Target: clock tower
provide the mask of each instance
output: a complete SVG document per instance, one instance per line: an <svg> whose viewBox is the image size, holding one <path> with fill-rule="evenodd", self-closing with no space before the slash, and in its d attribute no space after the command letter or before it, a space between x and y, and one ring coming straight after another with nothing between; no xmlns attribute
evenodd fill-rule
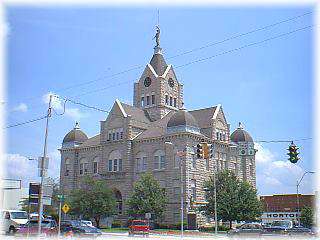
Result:
<svg viewBox="0 0 320 240"><path fill-rule="evenodd" d="M152 121L155 121L160 119L172 110L177 111L183 107L183 85L178 82L174 71L172 65L166 63L160 45L160 29L157 25L157 32L155 36L156 40L156 45L154 48L154 53L150 61L146 66L139 80L134 85L134 98L133 103L135 107L141 108L147 111Z"/></svg>

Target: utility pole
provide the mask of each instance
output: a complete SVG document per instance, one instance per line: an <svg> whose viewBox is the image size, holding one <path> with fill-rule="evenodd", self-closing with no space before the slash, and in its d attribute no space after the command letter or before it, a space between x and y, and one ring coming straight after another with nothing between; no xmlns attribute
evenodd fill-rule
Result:
<svg viewBox="0 0 320 240"><path fill-rule="evenodd" d="M216 183L216 172L214 167L214 177L213 175L214 179L213 178L214 182L214 209L215 225L215 235L217 235L218 229L217 214L217 200L216 196L217 198Z"/></svg>
<svg viewBox="0 0 320 240"><path fill-rule="evenodd" d="M48 135L49 119L51 116L51 111L52 95L50 95L48 108L46 121L45 138L44 145L43 156L41 159L40 169L41 181L40 185L39 202L39 212L38 231L38 236L42 235L41 234L41 229L43 210L43 195L44 191L43 190L44 180L46 176L45 162L47 157L47 139Z"/></svg>

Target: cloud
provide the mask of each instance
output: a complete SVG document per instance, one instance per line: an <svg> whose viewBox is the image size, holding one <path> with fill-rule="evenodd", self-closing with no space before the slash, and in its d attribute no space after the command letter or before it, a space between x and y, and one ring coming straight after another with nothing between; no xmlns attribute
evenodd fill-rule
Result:
<svg viewBox="0 0 320 240"><path fill-rule="evenodd" d="M255 146L258 151L256 155L256 164L257 182L257 186L259 194L275 194L292 193L296 193L296 183L301 177L306 170L296 164L292 164L291 162L287 161L278 160L274 154L267 148L256 142ZM308 178L306 177L301 184L299 190L302 193L313 193L312 178Z"/></svg>
<svg viewBox="0 0 320 240"><path fill-rule="evenodd" d="M29 182L39 182L40 178L39 179L38 160L29 160L28 157L15 153L13 154L9 153L4 155L3 163L4 169L4 174L5 178L21 180L24 187L28 186ZM49 158L49 162L48 177L57 178L59 177L60 165L60 154L58 150L53 151L48 153Z"/></svg>
<svg viewBox="0 0 320 240"><path fill-rule="evenodd" d="M28 106L24 103L20 103L20 104L13 108L13 111L27 112L28 108Z"/></svg>
<svg viewBox="0 0 320 240"><path fill-rule="evenodd" d="M64 114L69 117L76 121L78 121L82 118L84 118L88 116L88 115L82 112L77 108L71 108L67 107L68 103L67 102L66 106L64 110L64 104L65 104L63 100L57 97L53 97L52 100L52 106L55 111L59 111L59 113L65 112ZM52 95L59 96L56 94L54 94L50 92L43 96L43 102L47 104L49 103L50 95Z"/></svg>

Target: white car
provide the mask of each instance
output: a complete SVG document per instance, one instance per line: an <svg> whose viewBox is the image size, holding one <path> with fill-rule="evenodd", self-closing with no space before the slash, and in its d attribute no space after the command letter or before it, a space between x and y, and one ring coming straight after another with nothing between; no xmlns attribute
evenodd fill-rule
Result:
<svg viewBox="0 0 320 240"><path fill-rule="evenodd" d="M93 227L92 221L86 220L81 220L81 224L82 224L86 226Z"/></svg>
<svg viewBox="0 0 320 240"><path fill-rule="evenodd" d="M1 230L8 234L14 234L16 231L20 229L20 227L28 222L28 215L26 211L14 210L1 210L1 219L2 225L1 223L2 228Z"/></svg>

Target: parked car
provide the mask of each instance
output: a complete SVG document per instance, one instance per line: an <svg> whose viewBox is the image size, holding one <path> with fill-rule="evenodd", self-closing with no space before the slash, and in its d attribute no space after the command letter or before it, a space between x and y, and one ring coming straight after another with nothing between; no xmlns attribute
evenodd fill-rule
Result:
<svg viewBox="0 0 320 240"><path fill-rule="evenodd" d="M1 230L3 231L7 234L13 234L17 232L20 228L20 227L28 222L28 217L27 212L23 211L15 210L1 210Z"/></svg>
<svg viewBox="0 0 320 240"><path fill-rule="evenodd" d="M44 236L54 236L58 234L58 230L57 225L55 221L50 219L45 219L41 221L41 234ZM29 220L26 224L21 227L16 233L17 235L22 236L30 235L30 236L39 234L38 233L38 220Z"/></svg>
<svg viewBox="0 0 320 240"><path fill-rule="evenodd" d="M97 228L93 226L89 226L85 224L80 221L76 220L67 220L61 222L61 228L60 226L61 232L61 234L64 236L71 236L84 237L89 238L87 237L92 237L94 238L99 236L102 235L101 231Z"/></svg>
<svg viewBox="0 0 320 240"><path fill-rule="evenodd" d="M86 220L81 220L81 223L86 226L93 227L94 227L92 221Z"/></svg>
<svg viewBox="0 0 320 240"><path fill-rule="evenodd" d="M150 227L148 223L148 221L144 220L132 220L130 225L129 228L129 236L132 236L137 234L148 235L149 235L150 231Z"/></svg>
<svg viewBox="0 0 320 240"><path fill-rule="evenodd" d="M246 223L241 225L235 229L229 231L228 234L232 236L244 236L248 237L252 236L253 237L257 237L263 234L264 233L264 229L260 223Z"/></svg>

